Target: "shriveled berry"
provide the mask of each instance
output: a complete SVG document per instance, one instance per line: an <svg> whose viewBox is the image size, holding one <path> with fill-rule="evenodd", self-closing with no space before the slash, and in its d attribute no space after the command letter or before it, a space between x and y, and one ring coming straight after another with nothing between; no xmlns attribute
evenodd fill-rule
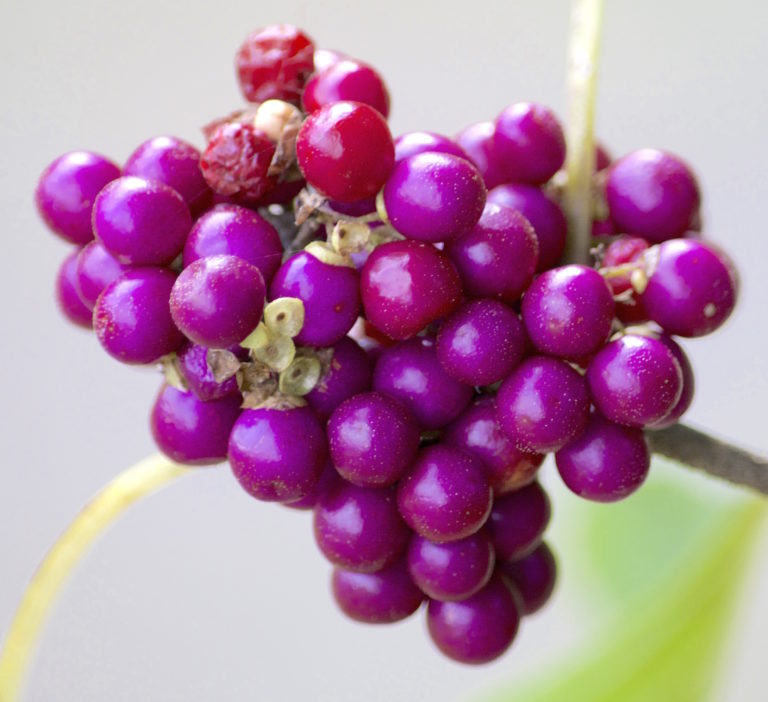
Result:
<svg viewBox="0 0 768 702"><path fill-rule="evenodd" d="M551 517L551 506L548 496L538 483L534 482L516 491L510 493L496 500L488 521L488 531L500 560L511 560L523 557L533 551L538 545Z"/></svg>
<svg viewBox="0 0 768 702"><path fill-rule="evenodd" d="M302 101L306 112L310 113L325 105L340 101L354 101L368 105L381 113L385 119L389 114L390 98L386 85L377 71L370 66L360 61L349 59L341 59L325 70L316 72L307 83L302 96Z"/></svg>

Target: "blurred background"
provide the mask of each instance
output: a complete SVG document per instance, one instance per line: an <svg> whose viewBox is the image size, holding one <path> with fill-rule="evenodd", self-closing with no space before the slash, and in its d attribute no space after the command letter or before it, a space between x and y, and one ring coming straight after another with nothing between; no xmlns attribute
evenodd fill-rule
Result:
<svg viewBox="0 0 768 702"><path fill-rule="evenodd" d="M392 91L392 132L426 129L452 134L470 122L493 118L508 102L542 100L563 115L568 16L567 0L456 3L394 0L378 4L340 0L220 3L5 0L0 5L0 155L0 206L3 218L0 432L4 481L0 490L0 631L5 631L28 579L48 546L92 494L116 473L153 451L146 417L160 379L157 373L122 367L104 354L94 338L62 321L52 296L55 271L68 250L36 217L31 199L37 175L59 153L80 148L97 150L121 162L147 137L170 133L203 146L199 126L242 105L233 72L233 54L250 29L285 21L304 27L321 47L340 49L379 68ZM548 609L526 622L512 651L492 666L476 669L449 663L429 643L421 617L384 629L359 626L340 617L329 594L327 566L313 545L310 516L251 501L224 470L204 470L132 510L94 550L65 590L35 662L27 699L37 701L314 700L318 702L472 699L551 665L592 640L609 608L587 572L596 552L581 526L597 518L601 535L612 531L611 508L586 506L557 488L551 541L563 565L557 594ZM742 299L729 325L711 337L685 344L697 372L697 393L689 422L766 454L766 415L768 339L765 217L768 103L764 74L768 59L768 5L754 0L732 0L728 5L681 0L607 1L597 115L599 137L616 156L642 146L668 147L695 165L704 193L705 233L730 251L743 276ZM725 662L714 699L758 702L768 688L768 543L762 535L730 621ZM723 490L711 481L659 467L675 487L658 506L635 511L617 546L630 561L635 537L652 527L668 542L694 524L716 526ZM671 555L672 573L684 573L693 557L683 546ZM641 568L622 573L652 572L659 566L653 549L645 549ZM629 582L612 594L611 607L620 609ZM543 482L555 486L554 465L546 464ZM627 593L626 608L642 609Z"/></svg>

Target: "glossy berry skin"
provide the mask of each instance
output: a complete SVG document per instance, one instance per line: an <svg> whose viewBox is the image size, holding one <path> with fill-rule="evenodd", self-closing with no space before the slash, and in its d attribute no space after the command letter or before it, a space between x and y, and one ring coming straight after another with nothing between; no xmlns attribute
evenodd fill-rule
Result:
<svg viewBox="0 0 768 702"><path fill-rule="evenodd" d="M471 387L456 380L445 372L437 357L434 337L417 337L383 350L374 368L373 389L390 396L401 402L424 429L439 429L457 417L469 403L473 393Z"/></svg>
<svg viewBox="0 0 768 702"><path fill-rule="evenodd" d="M521 614L530 615L541 609L549 599L554 589L557 575L557 565L553 554L546 543L541 543L533 552L521 559L513 561L503 561L499 563L499 570L502 576L512 583L518 596Z"/></svg>
<svg viewBox="0 0 768 702"><path fill-rule="evenodd" d="M522 304L522 318L533 346L543 354L567 358L577 358L590 355L599 349L610 334L614 311L614 303L611 290L602 275L594 269L582 265L573 264L545 271L535 279L524 296Z"/></svg>
<svg viewBox="0 0 768 702"><path fill-rule="evenodd" d="M200 169L210 188L219 195L246 201L255 202L267 195L276 187L277 182L276 177L268 174L275 152L276 145L265 133L257 129L251 123L230 122L222 124L215 129L200 160Z"/></svg>
<svg viewBox="0 0 768 702"><path fill-rule="evenodd" d="M441 324L437 337L437 356L444 370L453 378L468 385L477 386L489 385L504 379L522 359L526 349L526 335L522 324L514 311L499 301L490 299L473 300L462 306Z"/></svg>
<svg viewBox="0 0 768 702"><path fill-rule="evenodd" d="M94 236L92 229L92 208L97 195L108 183L121 175L119 167L104 157L91 151L75 151L64 154L49 164L40 176L35 193L35 202L40 215L50 229L57 235L74 244L83 245L92 240Z"/></svg>
<svg viewBox="0 0 768 702"><path fill-rule="evenodd" d="M341 101L353 101L365 104L377 110L384 118L388 117L390 105L390 96L383 80L376 70L362 62L349 59L342 59L323 71L315 73L307 83L302 96L302 102L306 112L311 113L325 105Z"/></svg>
<svg viewBox="0 0 768 702"><path fill-rule="evenodd" d="M317 48L314 53L314 68L316 73L324 72L340 61L341 61L349 57L345 54L337 50Z"/></svg>
<svg viewBox="0 0 768 702"><path fill-rule="evenodd" d="M430 600L427 612L427 625L431 638L443 654L456 661L468 664L483 664L498 658L508 649L515 637L519 626L519 615L514 597L511 590L501 577L495 575L484 588L474 595L460 602L445 602Z"/></svg>
<svg viewBox="0 0 768 702"><path fill-rule="evenodd" d="M489 536L482 530L466 538L446 543L435 543L417 535L411 539L407 554L408 568L415 583L429 598L444 601L456 601L465 599L476 593L486 585L492 576L495 562L495 552Z"/></svg>
<svg viewBox="0 0 768 702"><path fill-rule="evenodd" d="M725 254L710 245L691 239L674 239L660 245L652 260L652 266L647 287L641 297L641 301L651 319L659 324L667 333L685 337L699 337L712 332L722 325L730 315L735 305L738 292L738 281L734 266Z"/></svg>
<svg viewBox="0 0 768 702"><path fill-rule="evenodd" d="M473 455L484 463L490 483L496 497L518 489L533 481L544 459L543 455L520 451L502 430L496 418L495 396L484 395L473 402L445 431L442 438L443 442L460 448Z"/></svg>
<svg viewBox="0 0 768 702"><path fill-rule="evenodd" d="M270 285L270 299L281 297L295 297L303 300L305 312L304 326L294 340L297 344L323 347L332 345L345 337L357 319L360 308L359 278L355 268L323 262L307 251L302 251L293 255L278 269Z"/></svg>
<svg viewBox="0 0 768 702"><path fill-rule="evenodd" d="M487 202L507 206L518 211L531 223L539 245L539 253L537 271L542 272L556 266L561 257L565 246L567 231L567 222L564 214L559 205L538 187L521 183L513 183L496 186L488 194Z"/></svg>
<svg viewBox="0 0 768 702"><path fill-rule="evenodd" d="M169 308L169 299L176 277L174 273L165 269L149 268L130 269L106 287L98 299L93 311L94 329L99 340L107 352L119 361L130 364L144 364L153 363L163 356L177 350L184 342L184 336L174 323Z"/></svg>
<svg viewBox="0 0 768 702"><path fill-rule="evenodd" d="M334 569L332 577L332 588L334 597L338 605L347 616L356 621L369 624L381 624L392 623L405 619L417 611L424 598L423 593L413 582L403 559L375 573L363 573Z"/></svg>
<svg viewBox="0 0 768 702"><path fill-rule="evenodd" d="M479 221L471 231L446 244L445 251L458 270L467 294L474 297L494 297L510 305L517 301L530 284L537 266L539 247L535 232L528 221L518 212L505 206L487 203Z"/></svg>
<svg viewBox="0 0 768 702"><path fill-rule="evenodd" d="M328 460L318 481L308 494L298 500L282 503L284 507L299 510L310 510L314 509L322 496L334 485L341 479L331 462Z"/></svg>
<svg viewBox="0 0 768 702"><path fill-rule="evenodd" d="M178 138L169 136L160 136L145 141L129 157L124 166L124 174L162 182L178 192L185 201L193 215L202 212L211 202L212 194L200 170L200 152L192 145Z"/></svg>
<svg viewBox="0 0 768 702"><path fill-rule="evenodd" d="M240 88L246 100L257 103L272 99L277 99L299 104L302 89L314 68L313 56L315 49L312 40L299 29L291 25L272 25L252 33L241 46L236 56L235 62Z"/></svg>
<svg viewBox="0 0 768 702"><path fill-rule="evenodd" d="M577 495L598 502L614 502L627 497L640 487L647 476L650 465L650 455L642 429L615 424L594 412L585 431L557 452L556 461L559 472L566 486Z"/></svg>
<svg viewBox="0 0 768 702"><path fill-rule="evenodd" d="M92 241L81 249L77 257L74 280L75 287L80 298L88 309L93 309L98 297L105 287L119 277L127 270L128 266L122 264L98 241Z"/></svg>
<svg viewBox="0 0 768 702"><path fill-rule="evenodd" d="M675 407L682 393L682 370L674 355L667 346L657 339L646 336L628 334L603 347L590 361L586 376L593 402L604 417L616 423L629 426L642 427L660 421Z"/></svg>
<svg viewBox="0 0 768 702"><path fill-rule="evenodd" d="M259 268L266 282L270 281L281 264L283 249L279 236L275 228L255 211L240 206L223 204L215 207L198 218L191 230L184 247L183 262L185 268L198 259L223 254L237 256Z"/></svg>
<svg viewBox="0 0 768 702"><path fill-rule="evenodd" d="M492 506L492 491L483 465L479 460L457 448L448 445L436 444L422 448L417 458L398 485L397 502L401 514L409 526L418 534L432 541L445 542L463 539L478 531L486 522Z"/></svg>
<svg viewBox="0 0 768 702"><path fill-rule="evenodd" d="M165 455L177 462L190 465L207 465L221 462L226 459L229 434L241 411L239 396L204 402L193 393L180 390L166 384L161 389L155 401L150 417L150 427L156 444Z"/></svg>
<svg viewBox="0 0 768 702"><path fill-rule="evenodd" d="M405 407L387 395L375 392L358 394L346 400L336 408L329 420L327 430L330 453L335 467L341 476L353 484L365 487L384 487L394 484L411 464L418 452L420 436L419 428Z"/></svg>
<svg viewBox="0 0 768 702"><path fill-rule="evenodd" d="M372 363L367 353L352 338L344 337L331 347L330 358L327 368L316 385L304 398L322 421L326 421L339 404L348 398L370 389L372 381Z"/></svg>
<svg viewBox="0 0 768 702"><path fill-rule="evenodd" d="M499 389L496 400L497 418L501 427L520 450L537 453L548 453L558 449L583 431L588 421L590 402L586 381L579 373L563 361L551 358L538 356L529 358L521 363L504 382Z"/></svg>
<svg viewBox="0 0 768 702"><path fill-rule="evenodd" d="M190 212L183 198L174 190L159 182L131 176L123 176L111 182L101 191L93 206L93 226L96 236L109 251L122 263L134 265L166 265L173 261L181 251L192 224Z"/></svg>
<svg viewBox="0 0 768 702"><path fill-rule="evenodd" d="M261 320L265 299L265 286L263 278L258 268L238 257L227 255L219 255L197 260L181 272L173 288L170 299L171 311L174 321L187 337L199 345L211 348L225 348L243 340L254 330Z"/></svg>
<svg viewBox="0 0 768 702"><path fill-rule="evenodd" d="M394 228L405 237L427 242L447 241L467 232L475 225L482 214L486 196L486 188L478 171L466 158L438 152L424 152L401 160L395 166L383 189L383 201L389 221Z"/></svg>
<svg viewBox="0 0 768 702"><path fill-rule="evenodd" d="M434 132L422 131L403 133L394 140L395 154L395 161L399 162L410 157L421 153L432 152L444 153L471 160L461 147L447 137Z"/></svg>
<svg viewBox="0 0 768 702"><path fill-rule="evenodd" d="M488 189L494 188L505 181L496 153L494 142L495 127L493 122L480 122L468 126L456 135L455 141L464 151L480 172Z"/></svg>
<svg viewBox="0 0 768 702"><path fill-rule="evenodd" d="M672 425L678 421L688 409L692 403L695 391L695 379L692 366L686 354L680 345L667 335L661 334L659 339L672 353L680 366L682 374L682 391L679 399L671 411L660 420L652 424L647 428L656 429L665 428Z"/></svg>
<svg viewBox="0 0 768 702"><path fill-rule="evenodd" d="M179 370L190 391L196 395L201 401L206 402L222 399L227 397L240 396L236 378L233 376L221 383L216 381L207 361L208 348L191 343L187 343L177 354L177 359ZM237 349L233 347L228 350L236 353Z"/></svg>
<svg viewBox="0 0 768 702"><path fill-rule="evenodd" d="M620 232L642 237L654 244L684 234L698 212L700 201L699 187L691 170L683 161L673 154L655 149L642 149L630 153L615 161L609 169L605 189L605 195L611 218Z"/></svg>
<svg viewBox="0 0 768 702"><path fill-rule="evenodd" d="M325 468L327 457L327 445L323 427L309 407L284 409L263 407L258 409L244 409L236 422L229 437L228 455L231 468L237 480L247 493L257 499L265 501L290 502L306 497L316 486Z"/></svg>
<svg viewBox="0 0 768 702"><path fill-rule="evenodd" d="M526 556L538 545L551 517L551 506L548 496L538 483L534 482L516 491L510 493L496 500L489 518L487 528L499 560L513 560Z"/></svg>
<svg viewBox="0 0 768 702"><path fill-rule="evenodd" d="M362 269L360 287L365 316L374 326L389 337L395 339L406 339L416 334L429 324L453 311L460 303L462 291L461 280L454 266L445 254L432 246L419 242L406 240L389 242L378 246L371 254Z"/></svg>
<svg viewBox="0 0 768 702"><path fill-rule="evenodd" d="M55 284L55 291L57 302L61 311L70 322L87 329L92 328L92 316L91 309L83 301L79 294L76 286L77 278L77 261L79 252L75 250L62 263L57 273Z"/></svg>
<svg viewBox="0 0 768 702"><path fill-rule="evenodd" d="M326 105L313 112L303 123L298 135L296 145L298 164L307 181L320 192L332 199L344 202L355 202L375 195L387 180L394 164L394 148L391 135L384 117L376 109L361 103L343 101Z"/></svg>
<svg viewBox="0 0 768 702"><path fill-rule="evenodd" d="M533 103L519 103L508 106L497 118L495 124L494 145L501 168L507 182L520 182L538 185L548 181L563 165L565 158L565 137L561 126L555 115L548 107Z"/></svg>
<svg viewBox="0 0 768 702"><path fill-rule="evenodd" d="M322 553L331 563L344 569L359 572L376 572L395 562L403 552L407 544L410 533L398 512L394 488L375 489L355 486L340 479L320 499L315 509L314 520L314 532L317 543Z"/></svg>

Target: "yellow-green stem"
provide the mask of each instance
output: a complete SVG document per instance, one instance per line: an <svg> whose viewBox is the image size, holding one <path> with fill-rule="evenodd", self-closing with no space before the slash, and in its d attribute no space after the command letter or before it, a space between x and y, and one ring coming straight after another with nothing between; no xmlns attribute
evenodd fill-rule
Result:
<svg viewBox="0 0 768 702"><path fill-rule="evenodd" d="M0 658L0 702L15 702L19 699L26 671L35 650L40 632L63 584L95 539L133 503L175 479L192 471L159 455L147 458L126 470L104 487L73 521L47 554L29 584L9 629Z"/></svg>

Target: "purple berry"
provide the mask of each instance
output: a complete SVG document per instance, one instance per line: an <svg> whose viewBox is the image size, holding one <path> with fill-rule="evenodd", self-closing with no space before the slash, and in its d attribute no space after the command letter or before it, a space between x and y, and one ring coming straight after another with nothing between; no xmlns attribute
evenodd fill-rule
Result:
<svg viewBox="0 0 768 702"><path fill-rule="evenodd" d="M395 488L380 489L359 487L339 479L319 500L314 513L314 531L316 540L323 555L336 566L358 572L375 572L395 562L403 552L408 541L410 532L398 513Z"/></svg>
<svg viewBox="0 0 768 702"><path fill-rule="evenodd" d="M233 376L221 383L217 382L207 360L208 348L191 343L189 343L176 353L180 372L188 387L198 398L204 402L222 399L226 397L239 396L239 390L236 378ZM238 349L230 348L229 350L236 353Z"/></svg>
<svg viewBox="0 0 768 702"><path fill-rule="evenodd" d="M188 338L200 345L213 348L225 348L243 340L254 330L261 320L265 298L265 287L263 278L258 268L238 257L227 255L219 255L208 258L199 259L183 270L173 287L170 299L171 311L175 322Z"/></svg>
<svg viewBox="0 0 768 702"><path fill-rule="evenodd" d="M165 455L177 462L192 465L207 465L226 461L229 435L241 411L239 397L231 397L205 402L198 398L194 393L181 391L169 385L163 385L155 401L150 418L150 426L156 444Z"/></svg>
<svg viewBox="0 0 768 702"><path fill-rule="evenodd" d="M483 464L469 454L452 446L437 444L422 449L414 463L399 483L397 497L399 510L408 525L421 536L436 542L454 541L465 538L476 532L485 524L491 509L493 494Z"/></svg>
<svg viewBox="0 0 768 702"><path fill-rule="evenodd" d="M328 200L328 206L337 213L351 217L361 217L376 212L376 198L374 196L353 202L344 202L332 200Z"/></svg>
<svg viewBox="0 0 768 702"><path fill-rule="evenodd" d="M443 435L443 442L459 447L483 461L492 487L496 497L520 488L534 480L538 470L544 459L544 455L520 451L502 430L496 419L495 396L483 396L471 404L456 421L447 427Z"/></svg>
<svg viewBox="0 0 768 702"><path fill-rule="evenodd" d="M487 202L510 207L518 211L531 223L539 245L538 272L542 272L557 265L565 246L567 231L567 222L564 214L559 205L538 187L521 183L499 185L488 193Z"/></svg>
<svg viewBox="0 0 768 702"><path fill-rule="evenodd" d="M399 162L414 155L427 152L445 153L471 160L460 146L447 137L433 132L421 131L403 133L394 140L395 152L395 161Z"/></svg>
<svg viewBox="0 0 768 702"><path fill-rule="evenodd" d="M99 194L93 206L93 223L94 233L103 244L120 262L135 265L165 265L171 263L181 252L192 224L189 208L179 193L162 183L132 176L124 176L109 183Z"/></svg>
<svg viewBox="0 0 768 702"><path fill-rule="evenodd" d="M427 244L408 240L388 242L379 246L371 253L361 272L361 295L366 317L375 326L392 339L406 339L416 334L429 324L453 311L461 301L461 281L452 263L444 253Z"/></svg>
<svg viewBox="0 0 768 702"><path fill-rule="evenodd" d="M676 423L689 408L693 400L695 389L695 381L693 369L689 360L682 347L667 335L661 335L659 339L672 353L680 366L682 374L682 391L679 400L670 412L660 420L652 424L647 428L656 429L665 428Z"/></svg>
<svg viewBox="0 0 768 702"><path fill-rule="evenodd" d="M83 248L78 254L74 281L80 298L89 309L93 309L99 295L109 284L118 278L129 268L122 264L98 241L92 241Z"/></svg>
<svg viewBox="0 0 768 702"><path fill-rule="evenodd" d="M538 545L551 517L551 508L548 496L538 483L534 482L516 491L510 493L496 500L489 518L487 528L495 548L499 560L512 560L521 558L533 551Z"/></svg>
<svg viewBox="0 0 768 702"><path fill-rule="evenodd" d="M307 83L302 95L302 101L306 112L311 113L325 105L341 101L352 101L368 105L378 111L385 118L389 115L390 97L386 86L380 75L370 66L359 61L344 58L336 62L325 70L316 72Z"/></svg>
<svg viewBox="0 0 768 702"><path fill-rule="evenodd" d="M331 458L340 475L355 485L366 487L383 487L394 484L411 464L418 452L420 436L419 428L407 410L397 401L382 393L371 392L356 395L346 400L334 410L327 427Z"/></svg>
<svg viewBox="0 0 768 702"><path fill-rule="evenodd" d="M184 336L174 323L169 309L169 298L177 275L165 269L148 268L130 269L106 287L98 299L93 311L94 328L101 344L110 355L122 362L132 364L144 364L153 363L163 356L177 350L184 342Z"/></svg>
<svg viewBox="0 0 768 702"><path fill-rule="evenodd" d="M441 428L457 417L468 404L473 394L472 388L454 379L444 371L438 359L433 337L418 337L397 344L382 351L374 369L373 380L373 389L388 395L403 403L423 428L431 429Z"/></svg>
<svg viewBox="0 0 768 702"><path fill-rule="evenodd" d="M475 664L487 663L499 657L508 649L515 637L519 626L519 615L513 593L501 577L495 576L484 588L474 595L460 602L442 602L434 599L429 602L427 613L428 630L433 641L446 656L462 663Z"/></svg>
<svg viewBox="0 0 768 702"><path fill-rule="evenodd" d="M304 326L295 338L297 344L322 347L332 345L345 337L356 321L360 308L359 278L355 268L323 262L307 251L301 251L290 257L278 270L271 282L270 291L271 299L282 297L295 297L303 300L305 312Z"/></svg>
<svg viewBox="0 0 768 702"><path fill-rule="evenodd" d="M734 266L725 254L710 245L691 239L674 239L659 245L658 250L649 250L651 265L647 287L641 297L642 304L652 320L658 323L667 333L687 337L699 337L712 332L722 325L733 311L738 293L738 280Z"/></svg>
<svg viewBox="0 0 768 702"><path fill-rule="evenodd" d="M610 333L614 312L614 303L611 290L602 275L595 270L581 265L572 264L547 271L536 278L524 296L522 304L522 317L529 337L535 348L542 353L559 357L574 358L589 356L601 347Z"/></svg>
<svg viewBox="0 0 768 702"><path fill-rule="evenodd" d="M575 370L565 362L547 357L532 357L520 364L504 382L498 391L496 403L498 423L519 449L530 452L543 453L555 451L582 432L588 422L590 402L585 379Z"/></svg>
<svg viewBox="0 0 768 702"><path fill-rule="evenodd" d="M327 445L323 427L309 407L296 407L286 409L263 407L244 410L235 424L229 438L228 454L231 468L240 485L252 496L259 500L285 502L298 500L310 494L317 485L327 460Z"/></svg>
<svg viewBox="0 0 768 702"><path fill-rule="evenodd" d="M35 201L41 217L52 231L69 242L80 245L86 244L93 239L92 222L92 208L97 195L108 183L120 176L120 168L101 155L87 151L76 151L64 154L51 163L41 175L35 193Z"/></svg>
<svg viewBox="0 0 768 702"><path fill-rule="evenodd" d="M308 494L298 500L282 503L284 507L299 510L310 510L314 509L322 496L334 485L341 479L329 459L318 481Z"/></svg>
<svg viewBox="0 0 768 702"><path fill-rule="evenodd" d="M613 163L608 172L605 193L611 218L620 232L643 237L653 244L685 234L698 211L700 202L700 193L695 177L689 167L675 155L656 149L642 149L627 154Z"/></svg>
<svg viewBox="0 0 768 702"><path fill-rule="evenodd" d="M84 328L91 329L93 323L91 310L83 301L77 290L77 262L80 251L74 251L63 261L56 276L55 287L56 298L61 311L69 321Z"/></svg>
<svg viewBox="0 0 768 702"><path fill-rule="evenodd" d="M128 159L124 167L124 174L161 182L178 192L185 201L193 214L200 213L208 207L212 199L212 193L203 177L199 165L201 154L194 146L178 138L169 136L160 136L148 140L141 144Z"/></svg>
<svg viewBox="0 0 768 702"><path fill-rule="evenodd" d="M249 209L235 205L219 205L204 214L195 222L184 246L183 263L185 268L198 259L224 254L237 256L258 267L267 283L271 280L282 261L283 249L279 236L274 227L257 213Z"/></svg>
<svg viewBox="0 0 768 702"><path fill-rule="evenodd" d="M682 393L682 370L674 355L666 345L657 339L646 336L628 334L604 346L594 357L589 364L586 376L593 402L602 415L613 422L629 426L642 427L656 422L667 416L677 403Z"/></svg>
<svg viewBox="0 0 768 702"><path fill-rule="evenodd" d="M564 164L566 147L564 135L561 125L552 111L543 105L531 103L517 103L505 108L495 121L494 144L500 166L507 182L521 182L537 185L548 181Z"/></svg>
<svg viewBox="0 0 768 702"><path fill-rule="evenodd" d="M546 543L541 543L533 552L521 559L512 561L504 561L499 563L499 571L513 586L519 597L520 610L523 615L530 615L541 609L551 596L556 582L557 568L554 556Z"/></svg>
<svg viewBox="0 0 768 702"><path fill-rule="evenodd" d="M468 126L455 137L455 142L463 149L482 175L487 188L491 189L504 182L505 179L498 162L494 142L495 127L493 122L480 122Z"/></svg>
<svg viewBox="0 0 768 702"><path fill-rule="evenodd" d="M369 624L392 623L406 618L417 611L424 598L422 592L413 582L403 559L375 573L363 573L334 569L332 580L333 595L339 606L346 615L356 621Z"/></svg>
<svg viewBox="0 0 768 702"><path fill-rule="evenodd" d="M556 461L559 472L567 487L576 494L587 499L600 502L613 502L625 498L639 488L647 476L650 465L650 455L642 429L623 426L609 421L594 412L584 432L557 452Z"/></svg>
<svg viewBox="0 0 768 702"><path fill-rule="evenodd" d="M440 544L416 535L411 539L407 554L408 567L414 581L425 594L432 599L444 601L464 600L477 592L487 584L493 573L495 558L495 552L489 537L482 530L464 539Z"/></svg>
<svg viewBox="0 0 768 702"><path fill-rule="evenodd" d="M455 240L447 243L445 251L458 269L467 294L474 297L495 297L508 304L514 304L529 286L537 266L539 248L535 232L527 220L518 212L507 207L488 203L477 225L469 232Z"/></svg>
<svg viewBox="0 0 768 702"><path fill-rule="evenodd" d="M499 301L487 299L470 301L461 307L441 324L437 338L437 356L444 370L452 377L466 384L476 386L489 385L504 379L522 359L526 348L526 336L523 326L515 312Z"/></svg>
<svg viewBox="0 0 768 702"><path fill-rule="evenodd" d="M389 221L398 232L409 238L427 242L435 242L453 239L459 235L468 231L475 225L482 214L486 196L486 189L478 170L465 158L444 153L424 152L404 159L396 164L383 190L383 201Z"/></svg>

